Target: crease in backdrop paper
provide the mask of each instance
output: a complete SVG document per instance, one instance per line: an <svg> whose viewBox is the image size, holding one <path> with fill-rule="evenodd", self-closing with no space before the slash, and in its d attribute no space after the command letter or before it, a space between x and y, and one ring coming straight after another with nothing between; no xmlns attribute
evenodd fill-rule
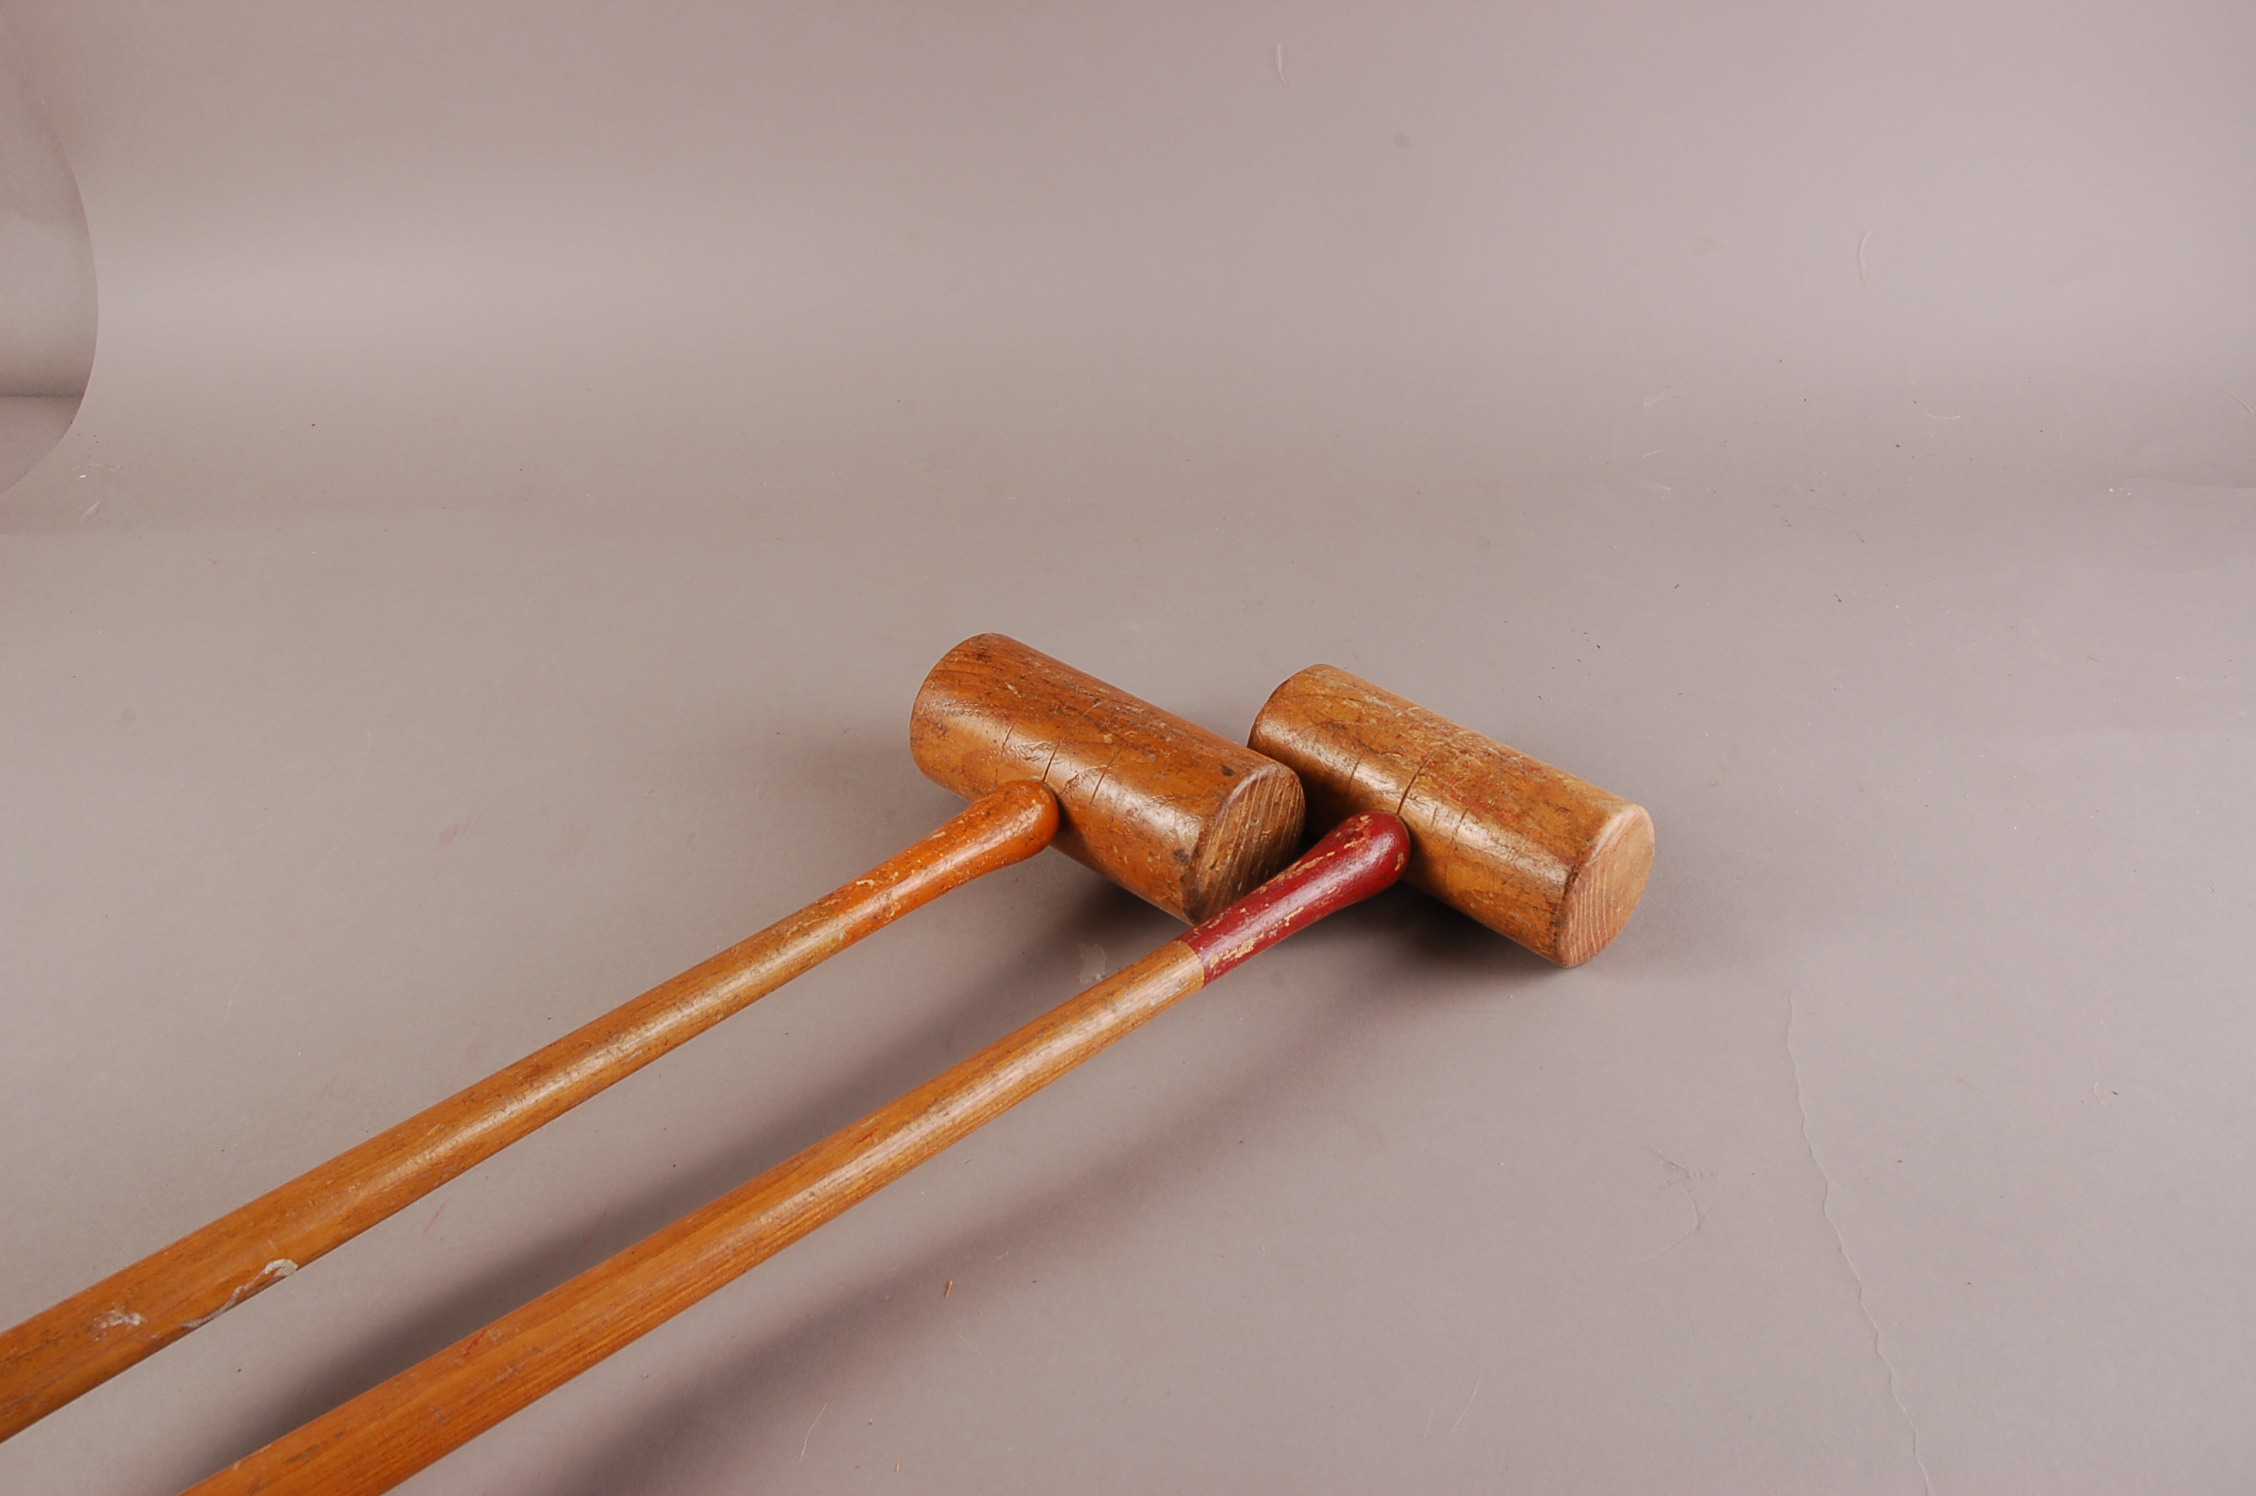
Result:
<svg viewBox="0 0 2256 1496"><path fill-rule="evenodd" d="M60 441L77 409L90 375L95 340L96 302L90 239L75 178L27 76L21 50L5 16L0 14L0 492L12 486Z"/></svg>

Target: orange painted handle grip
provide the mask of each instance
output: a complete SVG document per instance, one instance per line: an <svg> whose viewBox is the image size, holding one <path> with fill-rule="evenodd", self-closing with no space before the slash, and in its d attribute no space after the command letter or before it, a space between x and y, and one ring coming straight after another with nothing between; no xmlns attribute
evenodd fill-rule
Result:
<svg viewBox="0 0 2256 1496"><path fill-rule="evenodd" d="M984 796L930 836L816 903L6 1332L0 1339L0 1438L7 1437L284 1277L868 934L953 888L1047 847L1059 824L1055 799L1039 785L1017 782Z"/></svg>
<svg viewBox="0 0 2256 1496"><path fill-rule="evenodd" d="M197 1485L188 1496L248 1496L252 1493L355 1496L384 1491L627 1344L924 1161L1274 941L1396 881L1408 859L1408 832L1389 814L1352 816L1295 864L1230 909L765 1174Z"/></svg>

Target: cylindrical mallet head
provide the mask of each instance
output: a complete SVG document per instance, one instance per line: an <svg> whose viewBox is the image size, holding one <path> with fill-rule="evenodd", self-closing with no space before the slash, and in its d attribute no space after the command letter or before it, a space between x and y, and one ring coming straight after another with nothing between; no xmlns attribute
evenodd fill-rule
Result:
<svg viewBox="0 0 2256 1496"><path fill-rule="evenodd" d="M1404 879L1560 966L1574 966L1593 957L1625 926L1643 890L1653 858L1653 824L1644 808L1479 735L1335 667L1319 665L1296 674L1276 690L1260 714L1249 737L1252 747L1296 770L1305 784L1311 816L1325 826L1358 811L1383 810L1399 815L1411 829L1414 850Z"/></svg>
<svg viewBox="0 0 2256 1496"><path fill-rule="evenodd" d="M927 777L970 799L1015 779L1039 781L1057 796L1062 824L1054 845L1150 902L1188 922L1203 921L1267 879L1292 857L1300 837L1305 807L1300 783L1289 769L1000 634L967 639L942 658L925 680L912 710L911 753Z"/></svg>

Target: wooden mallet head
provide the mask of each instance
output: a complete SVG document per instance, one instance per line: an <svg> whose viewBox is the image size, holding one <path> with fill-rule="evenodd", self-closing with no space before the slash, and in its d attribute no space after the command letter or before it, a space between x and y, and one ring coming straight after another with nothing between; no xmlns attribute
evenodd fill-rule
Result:
<svg viewBox="0 0 2256 1496"><path fill-rule="evenodd" d="M977 798L1010 781L1036 780L1054 792L1061 812L1055 846L1160 908L1195 924L1218 912L1274 874L1296 852L1305 815L1301 784L1289 769L1005 636L985 633L956 646L930 671L911 710L911 751L925 775L966 798Z"/></svg>
<svg viewBox="0 0 2256 1496"><path fill-rule="evenodd" d="M1456 724L1336 667L1317 665L1294 675L1274 692L1251 730L1251 747L1296 771L1305 786L1311 819L1326 826L1362 810L1400 815L1412 834L1412 854L1404 879L1560 966L1578 966L1610 942L1634 912L1651 867L1655 833L1645 809Z"/></svg>

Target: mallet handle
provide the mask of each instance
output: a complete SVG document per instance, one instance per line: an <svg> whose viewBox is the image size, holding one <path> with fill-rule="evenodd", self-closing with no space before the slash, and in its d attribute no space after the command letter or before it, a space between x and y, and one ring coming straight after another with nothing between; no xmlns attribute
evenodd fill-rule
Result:
<svg viewBox="0 0 2256 1496"><path fill-rule="evenodd" d="M360 1496L388 1489L808 1233L1288 933L1393 883L1408 859L1408 832L1390 815L1365 813L1342 824L1299 861L1228 910L783 1164L195 1486L189 1496L293 1492L324 1496Z"/></svg>
<svg viewBox="0 0 2256 1496"><path fill-rule="evenodd" d="M844 948L950 889L1042 850L1056 833L1056 801L1040 785L1016 782L984 796L922 841L808 907L0 1335L0 1438L7 1437L291 1273Z"/></svg>

